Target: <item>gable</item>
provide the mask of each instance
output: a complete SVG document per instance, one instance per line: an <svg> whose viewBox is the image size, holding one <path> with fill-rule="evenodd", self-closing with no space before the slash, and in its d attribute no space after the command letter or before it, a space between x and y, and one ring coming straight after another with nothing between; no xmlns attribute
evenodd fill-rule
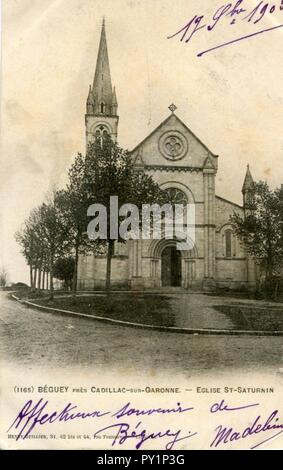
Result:
<svg viewBox="0 0 283 470"><path fill-rule="evenodd" d="M135 161L143 162L144 166L188 167L197 168L202 168L208 164L212 167L217 168L217 158L173 112L168 118L164 121L150 134L139 144L134 148L131 152Z"/></svg>
<svg viewBox="0 0 283 470"><path fill-rule="evenodd" d="M231 201L229 201L221 197L216 195L215 198L215 215L216 227L216 231L220 231L221 227L222 227L230 222L230 218L233 214L235 212L242 216L244 215L244 211L243 207Z"/></svg>

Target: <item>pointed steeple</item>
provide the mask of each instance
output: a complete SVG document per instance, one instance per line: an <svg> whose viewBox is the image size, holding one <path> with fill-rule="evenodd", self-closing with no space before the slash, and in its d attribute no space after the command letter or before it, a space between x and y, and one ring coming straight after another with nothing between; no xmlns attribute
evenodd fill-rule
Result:
<svg viewBox="0 0 283 470"><path fill-rule="evenodd" d="M249 164L248 163L246 173L242 189L242 193L244 194L249 191L253 190L254 183L250 170Z"/></svg>
<svg viewBox="0 0 283 470"><path fill-rule="evenodd" d="M243 199L243 205L245 212L246 216L249 212L249 211L253 209L254 203L254 183L250 170L249 165L248 163L244 181L242 189Z"/></svg>
<svg viewBox="0 0 283 470"><path fill-rule="evenodd" d="M91 85L90 84L89 91L89 92L87 100L87 114L93 114L94 112L94 99L91 87Z"/></svg>
<svg viewBox="0 0 283 470"><path fill-rule="evenodd" d="M105 22L104 18L103 20L101 33L95 73L92 90L94 101L94 114L96 115L100 114L105 115L112 115L112 94L113 96L109 61L106 37Z"/></svg>
<svg viewBox="0 0 283 470"><path fill-rule="evenodd" d="M90 88L86 102L86 113L85 117L86 135L86 144L87 146L99 136L103 136L105 133L109 134L114 141L117 141L119 117L117 114L117 110L118 106L115 88L112 88L108 53L105 26L105 20L103 19L97 58L93 84Z"/></svg>
<svg viewBox="0 0 283 470"><path fill-rule="evenodd" d="M115 87L114 85L112 96L112 113L113 115L117 115L117 111L118 105L116 93Z"/></svg>

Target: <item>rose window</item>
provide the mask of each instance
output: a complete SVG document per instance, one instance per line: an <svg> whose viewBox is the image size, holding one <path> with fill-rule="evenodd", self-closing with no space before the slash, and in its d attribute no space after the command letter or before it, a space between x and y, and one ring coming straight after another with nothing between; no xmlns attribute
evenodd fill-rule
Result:
<svg viewBox="0 0 283 470"><path fill-rule="evenodd" d="M181 140L178 137L174 136L170 136L172 137L168 137L165 142L166 153L172 157L173 158L175 158L179 156L182 151L182 144Z"/></svg>
<svg viewBox="0 0 283 470"><path fill-rule="evenodd" d="M182 158L186 155L188 148L188 144L186 139L184 135L178 131L168 131L160 137L159 142L159 149L162 154L165 158L173 161L178 160Z"/></svg>

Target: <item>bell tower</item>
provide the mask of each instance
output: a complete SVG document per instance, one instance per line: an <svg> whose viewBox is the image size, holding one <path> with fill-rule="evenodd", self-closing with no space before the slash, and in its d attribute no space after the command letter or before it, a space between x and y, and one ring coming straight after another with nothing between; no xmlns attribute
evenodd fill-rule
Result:
<svg viewBox="0 0 283 470"><path fill-rule="evenodd" d="M115 88L112 88L111 78L106 37L105 24L104 18L103 20L97 59L93 84L90 85L86 105L85 126L86 124L86 145L95 140L95 136L102 136L107 133L111 136L114 141L117 141L118 124L119 118L117 114L117 110L118 106Z"/></svg>
<svg viewBox="0 0 283 470"><path fill-rule="evenodd" d="M243 199L243 204L245 215L249 214L253 207L254 199L254 182L251 174L249 165L247 165L247 168L245 177L242 189Z"/></svg>

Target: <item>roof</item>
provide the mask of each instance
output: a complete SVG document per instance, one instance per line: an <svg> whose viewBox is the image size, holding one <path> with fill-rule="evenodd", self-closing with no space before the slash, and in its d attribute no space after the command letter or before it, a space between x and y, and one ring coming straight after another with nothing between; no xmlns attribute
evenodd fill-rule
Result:
<svg viewBox="0 0 283 470"><path fill-rule="evenodd" d="M148 135L136 146L129 152L132 153L135 151L149 139L157 131L164 125L174 116L178 122L182 124L185 128L210 154L217 158L218 156L216 155L212 152L208 148L191 130L175 113L172 113L163 121Z"/></svg>
<svg viewBox="0 0 283 470"><path fill-rule="evenodd" d="M250 170L249 165L248 163L246 173L242 189L242 192L250 190L252 188L253 188L254 183Z"/></svg>
<svg viewBox="0 0 283 470"><path fill-rule="evenodd" d="M112 95L113 91L112 87L110 69L105 28L105 20L103 20L100 39L95 72L93 84L93 89L92 89L96 107L96 112L100 111L98 108L100 100L103 100L108 107L112 105Z"/></svg>
<svg viewBox="0 0 283 470"><path fill-rule="evenodd" d="M238 204L228 200L222 197L215 195L215 199L216 198L231 205L235 206L241 209L243 209L243 206L241 206Z"/></svg>

